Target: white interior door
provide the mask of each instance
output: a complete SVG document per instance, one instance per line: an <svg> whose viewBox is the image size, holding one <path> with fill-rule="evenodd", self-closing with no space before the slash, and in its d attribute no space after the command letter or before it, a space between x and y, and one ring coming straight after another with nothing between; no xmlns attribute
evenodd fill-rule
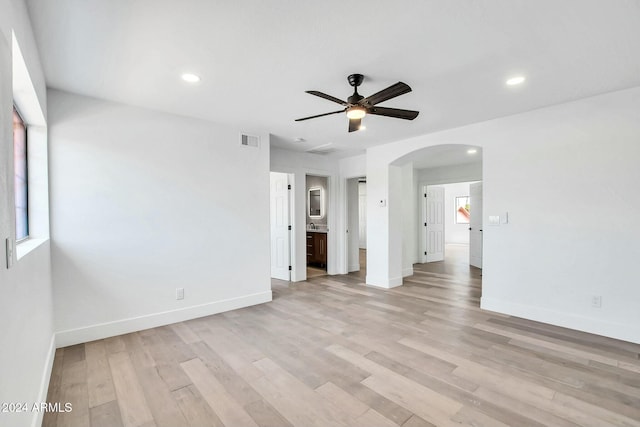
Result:
<svg viewBox="0 0 640 427"><path fill-rule="evenodd" d="M348 272L360 271L359 254L359 205L358 178L347 179L347 214L348 224L347 231L348 253Z"/></svg>
<svg viewBox="0 0 640 427"><path fill-rule="evenodd" d="M287 174L271 172L270 177L270 212L271 234L271 277L283 280L290 280L290 235L289 196L290 192Z"/></svg>
<svg viewBox="0 0 640 427"><path fill-rule="evenodd" d="M359 248L366 249L366 209L367 205L366 186L366 182L358 182L359 212Z"/></svg>
<svg viewBox="0 0 640 427"><path fill-rule="evenodd" d="M483 244L483 216L482 203L483 199L482 182L478 182L470 184L470 224L469 228L470 232L469 245L469 264L478 268L482 268Z"/></svg>
<svg viewBox="0 0 640 427"><path fill-rule="evenodd" d="M440 261L444 260L444 187L438 186L426 186L424 194L424 220L423 224L425 239L425 248L424 261L429 262Z"/></svg>

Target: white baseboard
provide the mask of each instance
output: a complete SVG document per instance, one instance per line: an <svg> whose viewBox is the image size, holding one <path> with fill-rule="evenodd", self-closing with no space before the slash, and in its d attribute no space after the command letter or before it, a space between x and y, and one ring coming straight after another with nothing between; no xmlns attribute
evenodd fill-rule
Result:
<svg viewBox="0 0 640 427"><path fill-rule="evenodd" d="M403 268L402 275L403 278L406 277L413 275L414 273L413 267L412 266L404 269Z"/></svg>
<svg viewBox="0 0 640 427"><path fill-rule="evenodd" d="M369 286L385 289L388 289L400 286L402 285L402 277L386 278L382 278L378 277L378 278L367 275L366 278L366 285Z"/></svg>
<svg viewBox="0 0 640 427"><path fill-rule="evenodd" d="M34 403L38 402L46 402L52 370L55 355L56 345L56 335L52 333L49 349L44 363L42 377L37 399ZM33 415L31 426L34 427L38 427L42 425L44 411L35 411Z"/></svg>
<svg viewBox="0 0 640 427"><path fill-rule="evenodd" d="M599 319L551 310L543 308L484 297L481 297L481 309L487 310L562 327L622 340L634 343L640 344L640 333L636 324L624 324L604 321Z"/></svg>
<svg viewBox="0 0 640 427"><path fill-rule="evenodd" d="M255 305L270 302L272 298L272 292L269 291L183 308L132 318L125 319L68 330L56 332L55 341L58 348L96 340L179 322Z"/></svg>

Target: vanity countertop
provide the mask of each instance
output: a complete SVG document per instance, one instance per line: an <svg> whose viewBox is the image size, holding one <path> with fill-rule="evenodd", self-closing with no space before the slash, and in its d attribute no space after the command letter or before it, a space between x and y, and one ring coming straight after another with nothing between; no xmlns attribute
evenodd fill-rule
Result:
<svg viewBox="0 0 640 427"><path fill-rule="evenodd" d="M307 228L306 230L307 232L318 233L327 234L328 230L326 229L313 229Z"/></svg>

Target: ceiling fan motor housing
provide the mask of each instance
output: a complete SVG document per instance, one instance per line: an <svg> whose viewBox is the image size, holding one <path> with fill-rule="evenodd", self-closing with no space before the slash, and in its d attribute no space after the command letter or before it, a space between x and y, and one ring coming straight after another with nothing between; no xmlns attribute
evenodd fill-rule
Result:
<svg viewBox="0 0 640 427"><path fill-rule="evenodd" d="M357 88L363 82L364 76L361 74L352 74L348 76L348 81L350 85Z"/></svg>
<svg viewBox="0 0 640 427"><path fill-rule="evenodd" d="M345 101L330 95L314 90L306 92L312 95L317 96L341 105L344 109L322 114L296 119L296 121L302 121L335 114L345 113L349 119L349 126L348 131L353 132L361 129L361 119L367 114L390 117L408 120L414 120L420 112L411 110L407 110L376 106L378 104L406 93L411 92L411 88L403 82L399 82L365 98L356 91L358 87L363 81L365 77L361 74L352 74L347 77L349 83L354 89L354 93Z"/></svg>

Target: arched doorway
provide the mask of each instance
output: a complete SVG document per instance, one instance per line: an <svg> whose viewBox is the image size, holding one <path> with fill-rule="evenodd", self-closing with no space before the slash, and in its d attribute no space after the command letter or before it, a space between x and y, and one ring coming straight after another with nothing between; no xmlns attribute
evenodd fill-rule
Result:
<svg viewBox="0 0 640 427"><path fill-rule="evenodd" d="M399 286L403 283L403 278L414 275L414 265L427 262L426 252L434 249L433 243L439 239L442 252L442 258L429 259L429 261L444 261L446 250L445 234L447 223L454 224L459 233L462 228L466 228L468 237L470 224L456 224L453 208L455 201L447 200L450 211L444 213L445 199L451 196L440 192L442 199L439 204L434 204L441 210L439 219L428 224L427 210L435 205L428 206L425 195L428 187L441 187L446 184L478 182L482 181L482 147L465 144L441 144L417 148L404 154L389 162L384 175L367 172L373 179L372 192L382 189L383 198L379 196L374 206L369 205L370 223L377 225L367 237L373 243L367 255L367 263L373 267L367 275L367 284L387 288ZM453 264L460 264L460 258L443 264L439 268L452 268ZM443 227L439 231L429 234L435 225ZM478 209L477 217L482 225L482 210ZM462 196L470 197L470 193Z"/></svg>

